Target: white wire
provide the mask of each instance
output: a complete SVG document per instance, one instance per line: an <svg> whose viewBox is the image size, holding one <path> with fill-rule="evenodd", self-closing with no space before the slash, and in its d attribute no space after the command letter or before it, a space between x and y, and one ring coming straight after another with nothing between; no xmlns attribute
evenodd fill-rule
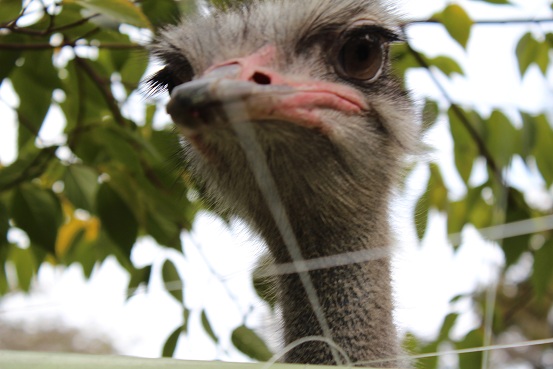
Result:
<svg viewBox="0 0 553 369"><path fill-rule="evenodd" d="M224 105L225 112L229 118L229 122L237 135L240 144L245 154L263 197L271 213L283 240L285 246L293 261L292 264L295 270L307 270L302 253L279 194L274 178L270 170L263 150L255 135L252 123L243 102L239 101ZM297 273L304 288L324 337L328 340L332 340L331 332L310 276L306 271ZM341 366L342 360L332 345L331 350L335 363Z"/></svg>
<svg viewBox="0 0 553 369"><path fill-rule="evenodd" d="M348 367L352 367L352 363L346 352L332 340L324 337L314 336L308 336L297 340L289 344L285 347L278 353L273 356L261 369L268 369L271 367L287 353L299 346L305 343L310 342L322 342L328 344L332 348L336 350L343 356L346 361L345 365Z"/></svg>
<svg viewBox="0 0 553 369"><path fill-rule="evenodd" d="M291 274L299 272L304 272L350 265L358 263L362 263L389 257L391 253L388 248L380 247L382 248L377 248L343 253L339 254L306 260L305 259L301 266L294 263L285 263L274 265L271 269L262 271L254 275L257 277L267 277L281 275Z"/></svg>
<svg viewBox="0 0 553 369"><path fill-rule="evenodd" d="M545 231L552 230L553 228L553 215L529 219L478 229L479 233L486 239L491 240L501 240L507 238ZM453 233L448 236L449 241L453 244L456 245L460 244L462 239L462 233Z"/></svg>
<svg viewBox="0 0 553 369"><path fill-rule="evenodd" d="M497 350L520 348L542 345L553 344L553 337L548 339L536 340L510 344L493 345L473 348L454 350L432 353L406 356L373 360L354 363L356 365L369 365L391 361L394 361L399 359L410 360L438 357L450 355L455 355L490 351Z"/></svg>

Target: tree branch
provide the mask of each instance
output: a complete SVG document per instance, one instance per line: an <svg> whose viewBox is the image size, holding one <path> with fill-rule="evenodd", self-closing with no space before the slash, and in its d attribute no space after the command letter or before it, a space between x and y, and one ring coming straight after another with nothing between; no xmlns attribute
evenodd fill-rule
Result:
<svg viewBox="0 0 553 369"><path fill-rule="evenodd" d="M28 180L36 178L42 174L46 169L51 159L55 157L56 150L58 149L58 146L51 146L41 149L37 154L35 158L30 162L28 166L23 169L14 179L7 183L3 184L0 188L0 193L10 189Z"/></svg>
<svg viewBox="0 0 553 369"><path fill-rule="evenodd" d="M504 181L501 171L487 147L485 143L462 110L458 105L453 102L453 100L447 91L437 79L430 69L430 66L421 54L412 48L409 43L405 43L408 49L420 65L427 70L430 77L442 95L450 105L454 113L471 136L478 148L480 155L484 157L489 168L494 174L499 182L503 185Z"/></svg>
<svg viewBox="0 0 553 369"><path fill-rule="evenodd" d="M87 62L87 61L75 55L75 61L80 68L87 74L98 87L114 117L115 121L122 126L127 126L127 124L113 95L110 88L110 84L99 75L96 72Z"/></svg>
<svg viewBox="0 0 553 369"><path fill-rule="evenodd" d="M45 36L50 35L54 33L77 27L100 15L98 12L89 16L81 19L77 21L56 27L54 27L55 21L54 23L55 15L48 14L50 17L50 23L46 29L40 30L31 29L27 27L17 27L17 21L19 18L13 21L0 25L0 29L7 29L14 33L38 36Z"/></svg>
<svg viewBox="0 0 553 369"><path fill-rule="evenodd" d="M74 47L81 46L85 46L96 47L100 49L143 49L144 46L137 44L115 43L104 43L96 45L85 44L81 45L73 41L66 41L57 45L53 45L49 43L15 44L17 43L0 43L0 49L9 50L19 50L34 51L48 49L53 49L62 47L67 46Z"/></svg>
<svg viewBox="0 0 553 369"><path fill-rule="evenodd" d="M502 25L517 24L548 23L553 23L553 18L541 18L537 19L521 19L499 20L473 20L474 25ZM403 27L414 25L429 24L429 25L436 24L442 24L439 20L435 19L427 19L423 20L417 20L407 21L400 26Z"/></svg>

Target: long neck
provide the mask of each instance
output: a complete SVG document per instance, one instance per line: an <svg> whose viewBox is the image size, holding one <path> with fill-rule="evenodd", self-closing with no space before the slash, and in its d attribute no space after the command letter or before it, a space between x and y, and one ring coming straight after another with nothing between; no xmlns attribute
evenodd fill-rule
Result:
<svg viewBox="0 0 553 369"><path fill-rule="evenodd" d="M292 217L292 223L298 237L298 242L304 259L310 259L348 253L358 253L364 250L378 254L377 259L309 271L309 278L314 288L319 306L315 306L313 296L309 297L298 274L280 275L278 282L279 297L284 325L284 340L286 345L305 337L314 336L325 336L320 324L321 314L317 316L315 309L319 309L329 329L332 340L347 353L349 360L353 363L401 356L394 325L389 256L382 255L382 251L389 249L390 241L387 212L383 210L380 214L360 214L359 222L353 221L347 228L335 229L339 225L309 224L310 219L305 217ZM336 364L332 352L327 344L319 342L311 342L302 344L286 354L285 361L291 363ZM292 261L281 243L274 242L268 246L279 264ZM401 364L395 360L368 365L374 367L397 367ZM320 229L315 232L301 232L302 229Z"/></svg>

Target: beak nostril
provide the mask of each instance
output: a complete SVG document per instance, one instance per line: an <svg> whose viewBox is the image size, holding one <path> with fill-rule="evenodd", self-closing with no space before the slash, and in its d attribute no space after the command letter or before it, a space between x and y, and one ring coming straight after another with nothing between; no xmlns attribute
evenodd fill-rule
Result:
<svg viewBox="0 0 553 369"><path fill-rule="evenodd" d="M252 81L258 84L263 85L270 85L272 81L271 80L270 76L267 75L259 72L257 72L253 74L253 75L250 79L250 81Z"/></svg>

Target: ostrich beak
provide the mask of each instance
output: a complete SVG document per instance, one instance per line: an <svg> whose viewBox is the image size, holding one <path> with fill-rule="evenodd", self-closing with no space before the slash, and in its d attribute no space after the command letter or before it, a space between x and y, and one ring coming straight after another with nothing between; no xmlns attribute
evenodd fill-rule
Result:
<svg viewBox="0 0 553 369"><path fill-rule="evenodd" d="M284 85L263 85L250 81L246 81L233 78L235 70L234 65L228 65L212 71L201 78L175 87L171 94L171 99L167 105L167 111L177 125L191 129L196 128L203 124L209 124L211 119L216 119L216 116L224 116L225 106L235 103L242 102L253 119L257 118L255 112L261 113L255 105L260 104L266 106L274 105L280 96L293 94L295 90L293 87Z"/></svg>
<svg viewBox="0 0 553 369"><path fill-rule="evenodd" d="M325 129L326 125L323 110L335 110L349 115L361 113L367 106L361 94L349 86L336 83L290 77L284 76L264 67L246 67L240 62L231 62L210 68L201 78L179 85L173 89L167 111L185 136L197 136L201 130L210 126L216 122L227 122L234 117L228 117L228 107L233 105L233 111L237 107L244 110L241 116L253 121L277 121L288 122L311 128Z"/></svg>

